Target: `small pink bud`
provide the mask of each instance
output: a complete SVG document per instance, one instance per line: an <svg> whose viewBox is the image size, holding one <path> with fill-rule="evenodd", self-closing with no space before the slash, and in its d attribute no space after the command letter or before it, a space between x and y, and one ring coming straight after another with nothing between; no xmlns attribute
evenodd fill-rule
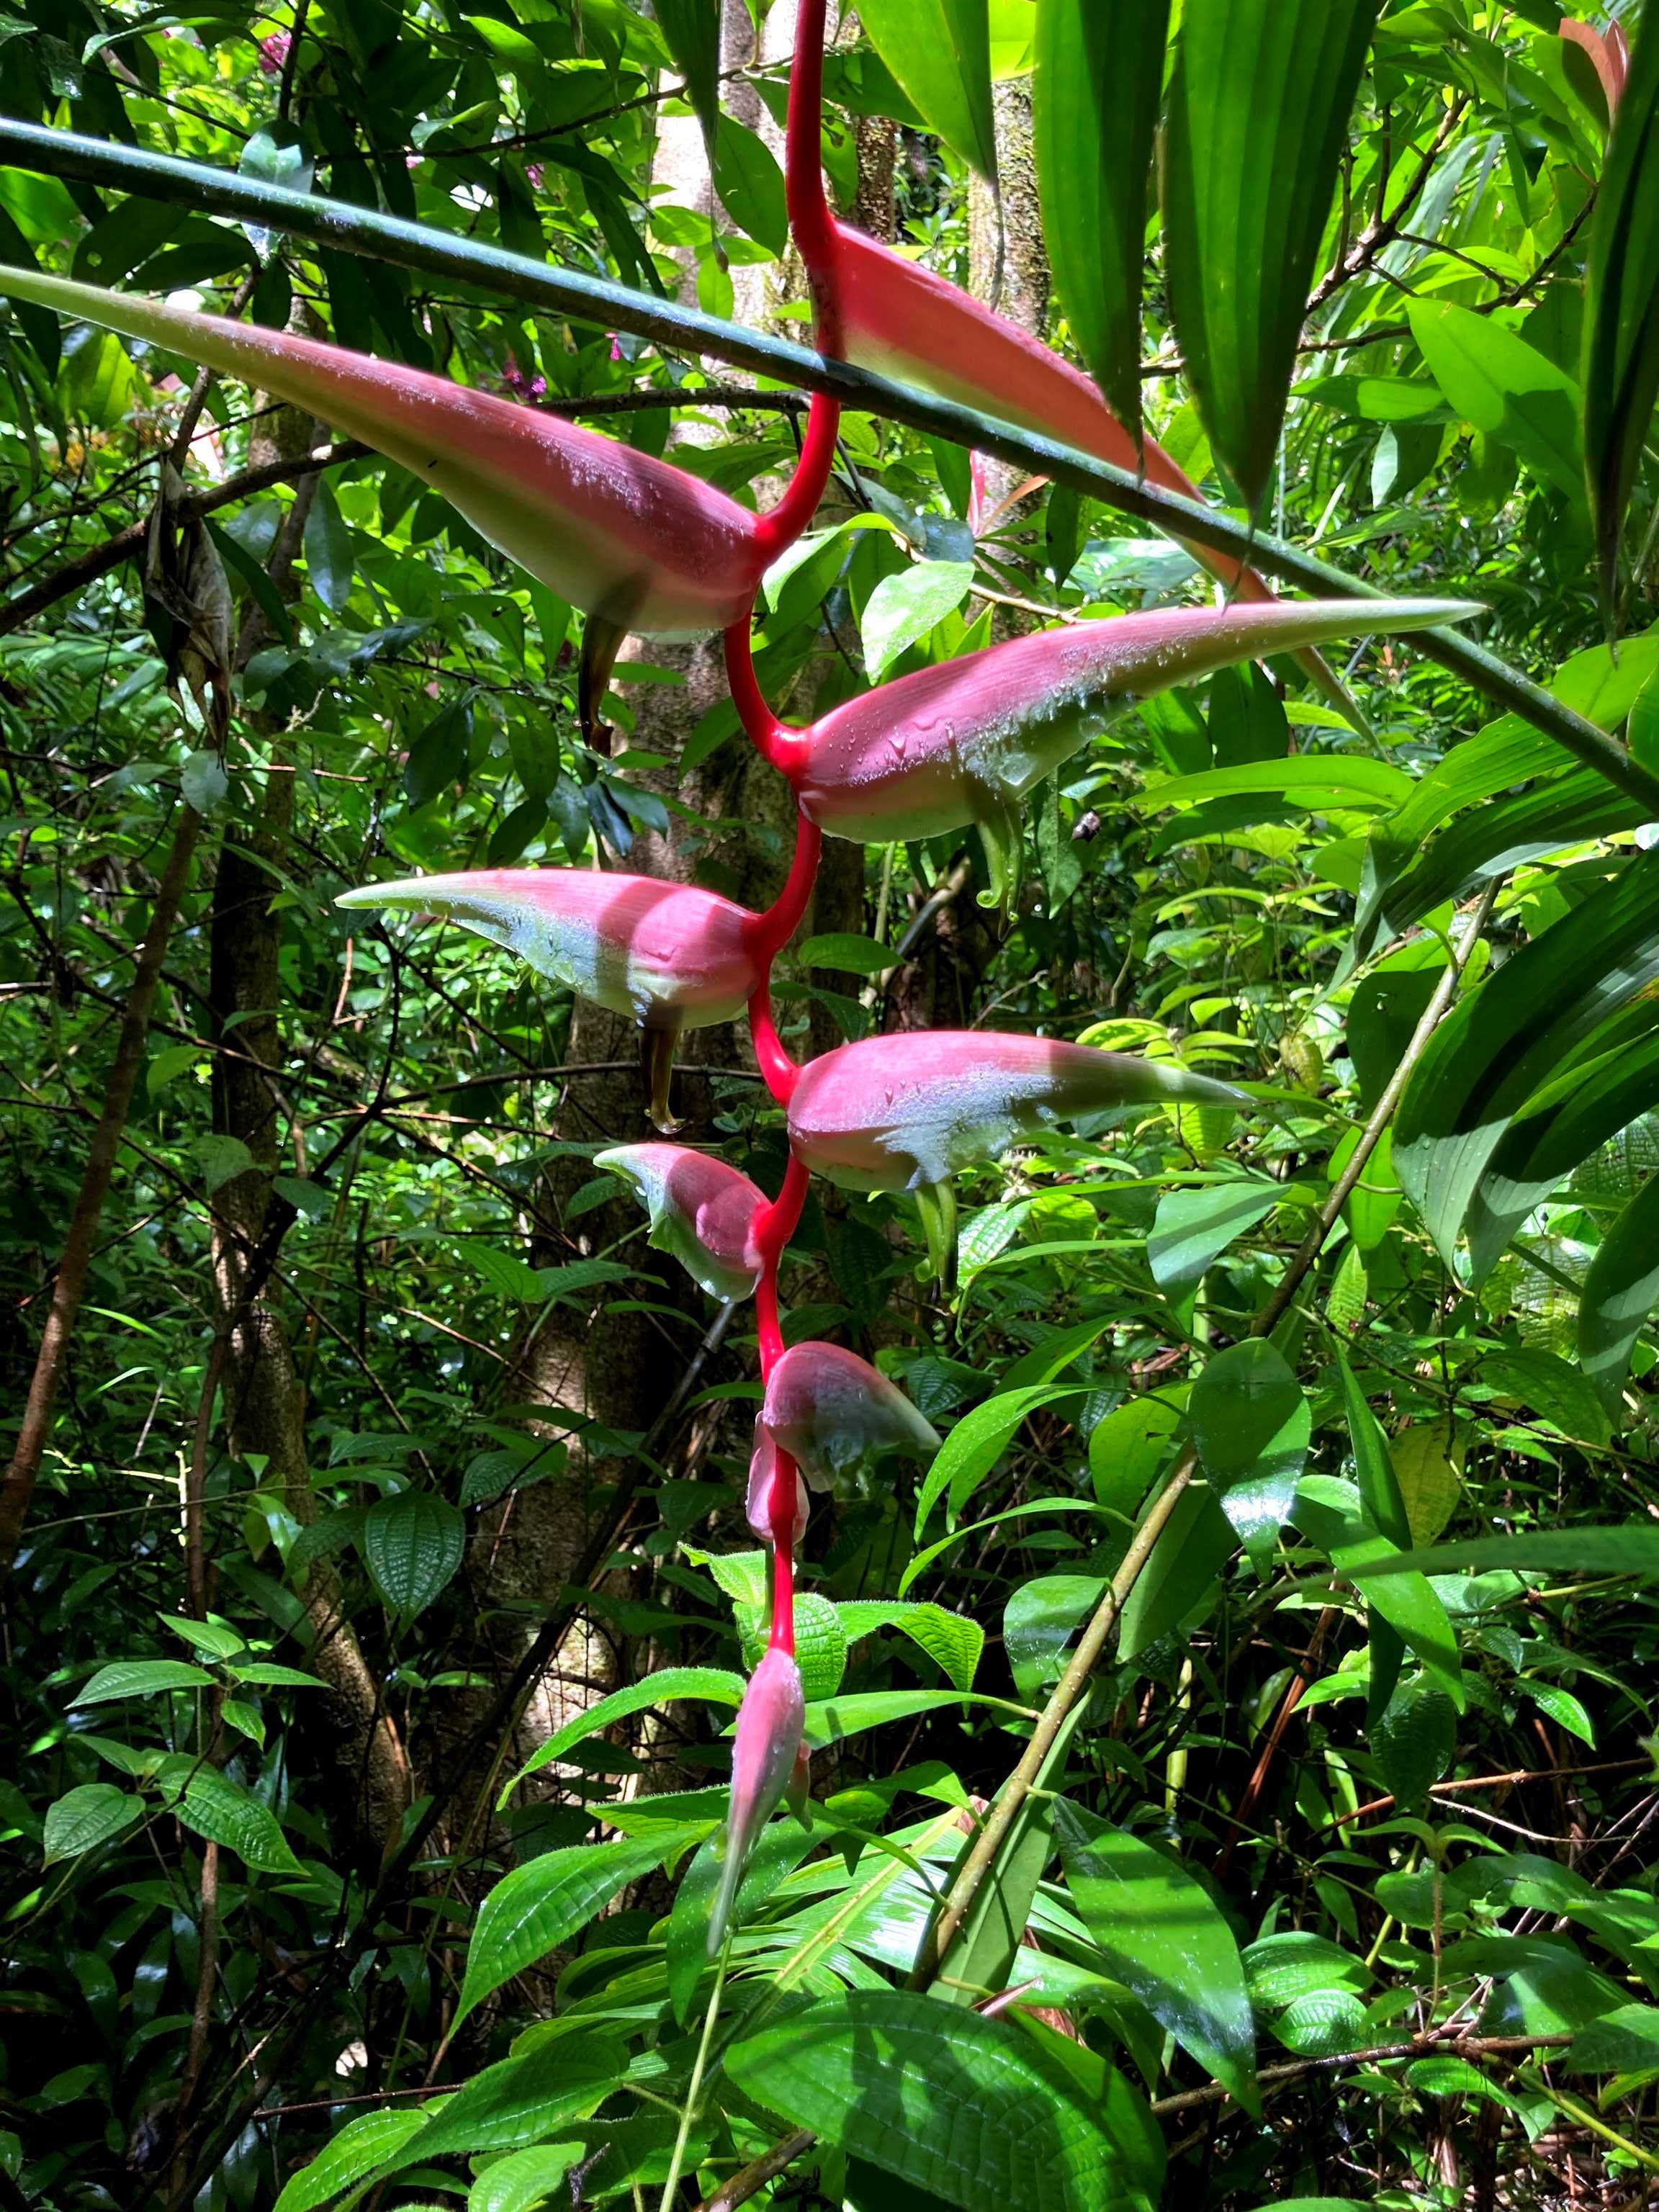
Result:
<svg viewBox="0 0 1659 2212"><path fill-rule="evenodd" d="M793 1346L775 1364L766 1390L760 1421L778 1449L792 1456L814 1490L861 1488L874 1462L890 1452L928 1456L939 1449L941 1438L902 1391L870 1364L841 1346L810 1340Z"/></svg>
<svg viewBox="0 0 1659 2212"><path fill-rule="evenodd" d="M757 1415L745 1504L745 1519L752 1532L769 1547L776 1541L776 1525L774 1515L778 1467L778 1449L762 1417ZM799 1469L792 1474L795 1492L792 1549L798 1550L806 1528L810 1510L807 1491Z"/></svg>
<svg viewBox="0 0 1659 2212"><path fill-rule="evenodd" d="M722 1876L709 1925L708 1955L716 1956L723 1942L746 1860L791 1780L802 1745L805 1704L800 1674L793 1658L776 1648L768 1649L750 1679L738 1715L732 1758L730 1813L725 1838Z"/></svg>
<svg viewBox="0 0 1659 2212"><path fill-rule="evenodd" d="M1232 1086L1174 1066L1044 1037L975 1031L918 1031L872 1037L842 1046L805 1064L787 1108L789 1137L796 1155L808 1169L852 1191L916 1189L945 1182L959 1170L999 1156L1018 1139L1062 1121L1126 1105L1171 1103L1244 1106L1249 1099Z"/></svg>
<svg viewBox="0 0 1659 2212"><path fill-rule="evenodd" d="M647 1143L612 1148L595 1155L594 1164L628 1179L651 1212L650 1244L675 1256L708 1294L721 1300L751 1297L761 1273L762 1257L755 1240L756 1218L769 1204L763 1194L745 1176L720 1160L684 1146Z"/></svg>
<svg viewBox="0 0 1659 2212"><path fill-rule="evenodd" d="M291 45L291 34L285 31L278 31L260 40L257 47L258 64L261 73L268 77L277 77L283 69Z"/></svg>

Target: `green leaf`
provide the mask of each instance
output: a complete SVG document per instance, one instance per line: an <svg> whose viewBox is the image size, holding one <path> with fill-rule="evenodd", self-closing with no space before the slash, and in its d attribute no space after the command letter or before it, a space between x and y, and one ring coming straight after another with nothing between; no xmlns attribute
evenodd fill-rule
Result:
<svg viewBox="0 0 1659 2212"><path fill-rule="evenodd" d="M1000 1844L994 1865L988 1870L941 1964L936 1990L945 2002L965 2006L1005 1990L1012 1981L1044 1870L1054 1853L1054 1793L1063 1784L1072 1742L1085 1718L1090 1701L1086 1693L1072 1709L1050 1746ZM963 1845L961 1864L974 1847L971 1837Z"/></svg>
<svg viewBox="0 0 1659 2212"><path fill-rule="evenodd" d="M1316 811L1327 811L1334 803L1351 806L1356 800L1398 807L1413 789L1411 780L1393 764L1359 754L1304 753L1279 759L1262 760L1201 770L1151 785L1138 797L1139 805L1156 811L1205 799L1270 793Z"/></svg>
<svg viewBox="0 0 1659 2212"><path fill-rule="evenodd" d="M561 2037L555 2055L544 2044L487 2068L404 2138L374 2170L382 2179L419 2160L423 2165L437 2158L514 2149L554 2136L562 2129L591 2116L614 2087L621 2068L617 2052L599 2035ZM297 2208L278 2207L278 2212L297 2212Z"/></svg>
<svg viewBox="0 0 1659 2212"><path fill-rule="evenodd" d="M1205 1482L1193 1481L1178 1499L1123 1607L1117 1634L1120 1656L1127 1662L1172 1632L1218 1587L1218 1577L1237 1547L1239 1539L1212 1491Z"/></svg>
<svg viewBox="0 0 1659 2212"><path fill-rule="evenodd" d="M1431 1785L1439 1779L1451 1762L1456 1746L1456 1712L1450 1698L1433 1684L1416 1680L1399 1685L1369 1729L1371 1747L1378 1760L1384 1783L1401 1813L1418 1813L1428 1805Z"/></svg>
<svg viewBox="0 0 1659 2212"><path fill-rule="evenodd" d="M1599 1390L1616 1423L1622 1426L1623 1389L1635 1346L1659 1296L1659 1175L1652 1176L1605 1233L1583 1281L1578 1315L1578 1352L1584 1372Z"/></svg>
<svg viewBox="0 0 1659 2212"><path fill-rule="evenodd" d="M538 2212L568 2192L561 2187L571 2167L583 2160L585 2145L580 2142L540 2146L492 2161L472 2185L466 2199L466 2212Z"/></svg>
<svg viewBox="0 0 1659 2212"><path fill-rule="evenodd" d="M1077 1385L1046 1383L1002 1392L971 1410L951 1432L928 1470L918 1497L915 1528L919 1537L937 1498L948 1492L948 1513L953 1521L969 1496L994 1467L1029 1413L1063 1396L1077 1395Z"/></svg>
<svg viewBox="0 0 1659 2212"><path fill-rule="evenodd" d="M871 976L878 975L895 964L895 956L891 949L864 935L852 933L831 933L811 937L797 947L794 957L800 969L823 968Z"/></svg>
<svg viewBox="0 0 1659 2212"><path fill-rule="evenodd" d="M1285 705L1265 669L1253 663L1217 670L1211 680L1207 726L1217 766L1224 769L1255 763L1283 760L1289 754L1289 726Z"/></svg>
<svg viewBox="0 0 1659 2212"><path fill-rule="evenodd" d="M1255 2069L1255 2026L1242 1958L1230 1926L1204 1887L1181 1864L1139 1838L1062 1799L1056 1804L1054 1833L1064 1861L1069 1893L1112 1977L1130 1988L1164 2027L1251 2113L1261 2111Z"/></svg>
<svg viewBox="0 0 1659 2212"><path fill-rule="evenodd" d="M782 256L788 241L788 227L784 179L775 156L757 134L724 113L719 118L714 166L714 187L721 202L738 228L776 256Z"/></svg>
<svg viewBox="0 0 1659 2212"><path fill-rule="evenodd" d="M460 1565L465 1546L465 1519L456 1506L425 1490L409 1489L378 1501L365 1516L362 1538L364 1559L377 1590L390 1610L411 1616L419 1613L444 1589Z"/></svg>
<svg viewBox="0 0 1659 2212"><path fill-rule="evenodd" d="M1529 1679L1526 1684L1528 1694L1557 1724L1593 1748L1595 1745L1595 1727L1581 1701L1561 1686Z"/></svg>
<svg viewBox="0 0 1659 2212"><path fill-rule="evenodd" d="M878 684L894 662L961 604L973 582L972 562L922 560L881 580L870 595L862 616L861 632L867 672L872 684Z"/></svg>
<svg viewBox="0 0 1659 2212"><path fill-rule="evenodd" d="M1139 445L1142 434L1142 383L1139 371L1140 304L1145 259L1149 171L1162 92L1169 0L1038 0L1036 14L1034 136L1040 200L1056 289L1079 349L1109 404Z"/></svg>
<svg viewBox="0 0 1659 2212"><path fill-rule="evenodd" d="M1659 15L1646 0L1606 155L1591 227L1587 269L1583 410L1584 449L1606 597L1611 601L1620 531L1659 394Z"/></svg>
<svg viewBox="0 0 1659 2212"><path fill-rule="evenodd" d="M1170 1442L1182 1422L1181 1408L1170 1400L1152 1394L1131 1400L1106 1415L1091 1432L1089 1449L1091 1475L1097 1499L1101 1504L1127 1516L1136 1513L1168 1452Z"/></svg>
<svg viewBox="0 0 1659 2212"><path fill-rule="evenodd" d="M300 1864L273 1814L245 1790L214 1768L202 1768L191 1775L172 1808L181 1824L197 1834L233 1850L252 1869L278 1874L297 1873Z"/></svg>
<svg viewBox="0 0 1659 2212"><path fill-rule="evenodd" d="M656 0L654 15L672 58L683 79L689 100L696 113L712 162L721 122L719 100L721 23L720 0Z"/></svg>
<svg viewBox="0 0 1659 2212"><path fill-rule="evenodd" d="M116 1662L100 1668L71 1703L71 1708L133 1697L148 1697L162 1692L211 1686L213 1677L201 1668L184 1662L171 1660Z"/></svg>
<svg viewBox="0 0 1659 2212"><path fill-rule="evenodd" d="M1577 1367L1550 1352L1530 1347L1504 1347L1484 1355L1475 1373L1479 1382L1499 1395L1533 1407L1539 1416L1565 1437L1604 1445L1612 1433L1601 1398Z"/></svg>
<svg viewBox="0 0 1659 2212"><path fill-rule="evenodd" d="M1009 1597L1003 1613L1003 1639L1006 1658L1018 1695L1032 1703L1058 1679L1063 1653L1081 1624L1099 1602L1108 1585L1103 1577L1057 1574L1024 1583Z"/></svg>
<svg viewBox="0 0 1659 2212"><path fill-rule="evenodd" d="M985 179L994 180L996 172L994 121L992 100L988 0L862 0L858 16L863 29L905 94L933 130Z"/></svg>
<svg viewBox="0 0 1659 2212"><path fill-rule="evenodd" d="M1384 1435L1358 1384L1347 1361L1340 1352L1336 1358L1346 1417L1354 1454L1360 1498L1366 1513L1375 1528L1401 1550L1408 1549L1413 1540L1409 1518Z"/></svg>
<svg viewBox="0 0 1659 2212"><path fill-rule="evenodd" d="M1285 1196L1283 1186L1267 1182L1231 1178L1219 1182L1166 1191L1160 1196L1147 1246L1147 1258L1154 1280L1164 1294L1177 1303L1198 1285L1208 1267L1240 1236L1266 1216Z"/></svg>
<svg viewBox="0 0 1659 2212"><path fill-rule="evenodd" d="M312 2162L289 2179L277 2199L276 2212L313 2212L377 2169L427 2124L428 2115L417 2106L404 2106L367 2113L346 2124Z"/></svg>
<svg viewBox="0 0 1659 2212"><path fill-rule="evenodd" d="M984 1632L975 1621L932 1602L878 1601L840 1601L836 1608L848 1644L884 1626L898 1630L937 1662L957 1689L970 1690L984 1642Z"/></svg>
<svg viewBox="0 0 1659 2212"><path fill-rule="evenodd" d="M1493 319L1447 302L1412 300L1407 307L1413 333L1433 375L1451 406L1474 427L1517 453L1536 476L1578 501L1583 496L1584 474L1578 419L1579 390L1573 380L1523 339Z"/></svg>
<svg viewBox="0 0 1659 2212"><path fill-rule="evenodd" d="M106 1784L88 1784L76 1787L49 1806L45 1814L43 1838L45 1866L91 1851L121 1832L143 1808L142 1799Z"/></svg>
<svg viewBox="0 0 1659 2212"><path fill-rule="evenodd" d="M1594 1036L1531 1097L1499 1142L1473 1194L1465 1219L1473 1281L1480 1285L1526 1218L1607 1140L1659 1103L1659 1011L1641 1000Z"/></svg>
<svg viewBox="0 0 1659 2212"><path fill-rule="evenodd" d="M1409 1544L1420 1546L1432 1542L1442 1532L1461 1498L1462 1487L1459 1469L1461 1453L1454 1459L1453 1431L1449 1423L1419 1423L1394 1437L1389 1448L1390 1461L1407 1520Z"/></svg>
<svg viewBox="0 0 1659 2212"><path fill-rule="evenodd" d="M413 808L423 806L465 777L471 739L473 706L470 696L451 702L431 719L410 747L403 777L405 794Z"/></svg>
<svg viewBox="0 0 1659 2212"><path fill-rule="evenodd" d="M709 1967L708 1930L723 1873L726 1838L718 1831L702 1842L687 1867L676 1894L665 1938L666 1980L676 2019L683 2023L690 2013L701 1978ZM783 1880L815 1846L817 1838L794 1821L774 1820L761 1833L744 1867L732 1914L731 1927L738 1930L775 1892Z"/></svg>
<svg viewBox="0 0 1659 2212"><path fill-rule="evenodd" d="M1577 2032L1565 2061L1569 2070L1578 2072L1632 2072L1659 2067L1659 2008L1632 2002L1589 2021Z"/></svg>
<svg viewBox="0 0 1659 2212"><path fill-rule="evenodd" d="M839 1688L845 1669L848 1638L836 1605L816 1592L797 1592L795 1598L796 1655L805 1698L811 1702L833 1696ZM769 1629L769 1607L738 1607L738 1617L744 1663L752 1671L764 1653Z"/></svg>
<svg viewBox="0 0 1659 2212"><path fill-rule="evenodd" d="M1364 1562L1345 1570L1364 1582L1412 1573L1428 1575L1480 1574L1502 1569L1522 1573L1535 1570L1553 1576L1567 1572L1634 1576L1644 1581L1659 1578L1659 1528L1646 1522L1606 1527L1541 1529L1521 1534L1467 1539Z"/></svg>
<svg viewBox="0 0 1659 2212"><path fill-rule="evenodd" d="M465 1975L455 2024L457 2027L483 1999L548 1954L589 1922L622 1887L654 1869L665 1856L661 1844L654 1840L632 1840L547 1851L507 1872L484 1898L468 1948Z"/></svg>
<svg viewBox="0 0 1659 2212"><path fill-rule="evenodd" d="M1475 1188L1514 1117L1575 1048L1659 975L1659 855L1645 853L1464 996L1436 1030L1405 1090L1396 1120L1393 1158L1395 1172L1449 1263Z"/></svg>
<svg viewBox="0 0 1659 2212"><path fill-rule="evenodd" d="M1378 0L1199 0L1185 10L1170 102L1162 193L1169 304L1195 400L1215 454L1251 510L1258 508L1272 471L1314 270Z"/></svg>
<svg viewBox="0 0 1659 2212"><path fill-rule="evenodd" d="M319 475L304 526L303 543L308 574L320 599L331 614L342 614L349 601L354 567L351 532L342 517L326 475Z"/></svg>
<svg viewBox="0 0 1659 2212"><path fill-rule="evenodd" d="M1260 1571L1265 1567L1281 1526L1290 1515L1311 1435L1311 1411L1291 1368L1273 1345L1263 1338L1248 1338L1212 1357L1192 1388L1188 1412L1199 1456L1230 1522Z"/></svg>
<svg viewBox="0 0 1659 2212"><path fill-rule="evenodd" d="M1132 2202L1121 2178L1121 2154L1085 2109L1068 2075L1018 2028L917 1995L884 1989L856 1990L827 1998L732 2047L725 2069L744 2094L908 2185L969 2212L994 2205L1010 2212L1116 2212Z"/></svg>
<svg viewBox="0 0 1659 2212"><path fill-rule="evenodd" d="M1049 1383L1090 1347L1113 1322L1110 1316L1096 1316L1056 1331L1012 1362L1003 1374L1004 1389Z"/></svg>
<svg viewBox="0 0 1659 2212"><path fill-rule="evenodd" d="M722 1669L686 1667L661 1669L602 1698L569 1721L541 1745L502 1793L502 1804L523 1779L563 1758L574 1747L620 1720L679 1698L697 1698L737 1708L741 1703L745 1686L742 1674Z"/></svg>

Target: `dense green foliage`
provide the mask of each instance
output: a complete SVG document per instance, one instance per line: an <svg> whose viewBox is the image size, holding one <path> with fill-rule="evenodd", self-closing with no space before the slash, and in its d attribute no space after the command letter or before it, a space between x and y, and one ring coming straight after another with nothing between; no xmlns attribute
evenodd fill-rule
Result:
<svg viewBox="0 0 1659 2212"><path fill-rule="evenodd" d="M617 1178L592 1164L645 1133L630 1040L462 933L332 904L376 878L520 862L630 863L764 904L787 860L786 817L697 652L652 641L617 667L607 753L576 720L580 617L501 559L410 472L351 448L306 471L317 430L216 383L176 480L167 459L192 371L153 347L0 308L0 1362L17 1413L181 824L200 819L37 1492L3 1595L6 2014L0 2204L655 2204L678 2156L684 2208L811 2129L756 2202L1255 2211L1281 2201L1634 2207L1659 2171L1659 1862L1650 1759L1659 908L1646 808L1409 640L1369 641L1341 669L1350 713L1292 662L1224 672L1114 722L1033 797L1012 915L987 911L976 841L868 848L845 907L784 960L780 1026L801 1053L888 1028L988 1022L1146 1054L1246 1086L1250 1110L1130 1109L1042 1137L961 1179L954 1267L921 1206L818 1187L784 1277L791 1339L826 1336L872 1358L946 1436L933 1462L817 1503L801 1570L816 1824L766 1834L718 1980L705 1934L726 1729L767 1606L741 1507L756 1385L751 1307L716 1310L647 1243ZM1114 384L1127 375L1122 316L1139 281L1146 427L1217 501L1265 483L1262 526L1391 592L1481 601L1475 633L1659 778L1659 465L1641 187L1659 197L1651 4L1628 85L1635 131L1609 163L1607 86L1552 5L1329 9L1331 53L1371 32L1352 115L1336 59L1231 103L1258 9L1186 0L1143 277L1108 229L1115 172L1079 194L1048 335ZM801 335L774 149L787 76L728 9L627 0L213 0L178 15L15 0L0 14L0 111L374 207ZM240 290L257 319L557 405L764 506L795 457L795 396L714 357L429 287L406 271L14 168L0 175L0 258L156 295ZM1062 483L988 496L969 456L866 412L846 416L819 527L772 573L756 656L770 697L800 720L884 677L952 659L1017 625L1201 600L1191 556ZM1037 88L1041 200L1063 222L1091 106L1150 147L1157 70L1102 63L1085 14L1043 0L870 0L827 76L825 165L850 209L858 157L896 137L900 239L959 282L988 252L981 184L1034 51L1072 58L1079 83ZM905 1989L933 1905L1004 1785L1082 1627L1122 1573L1116 1629L929 1991ZM782 1120L729 1039L682 1073L689 1134L776 1189ZM1604 164L1635 243L1623 258L1594 230ZM234 600L227 657L191 626L221 585ZM1327 1206L1368 1126L1382 1138L1338 1209Z"/></svg>

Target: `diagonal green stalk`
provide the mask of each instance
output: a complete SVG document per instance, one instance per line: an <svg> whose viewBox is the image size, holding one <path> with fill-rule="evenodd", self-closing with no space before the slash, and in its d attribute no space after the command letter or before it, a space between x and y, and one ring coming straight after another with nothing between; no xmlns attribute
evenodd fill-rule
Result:
<svg viewBox="0 0 1659 2212"><path fill-rule="evenodd" d="M1257 569L1315 592L1364 599L1384 594L1323 561L1071 447L875 374L676 303L352 204L285 190L194 163L8 118L0 118L0 159L42 173L133 191L258 224L606 329L625 330L660 344L714 358L841 401L1073 486L1171 535L1247 561ZM1659 817L1659 777L1642 767L1619 742L1484 647L1448 629L1416 632L1418 647L1502 708L1516 714Z"/></svg>
<svg viewBox="0 0 1659 2212"><path fill-rule="evenodd" d="M680 2119L668 2172L660 2202L659 2212L672 2212L690 2132L694 2126L701 2100L702 2083L732 1952L732 1931L729 1931L723 1944Z"/></svg>

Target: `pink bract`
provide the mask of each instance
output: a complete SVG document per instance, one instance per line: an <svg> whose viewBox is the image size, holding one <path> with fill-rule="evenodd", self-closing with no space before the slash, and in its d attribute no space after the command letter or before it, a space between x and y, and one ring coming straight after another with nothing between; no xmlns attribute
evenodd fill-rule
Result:
<svg viewBox="0 0 1659 2212"><path fill-rule="evenodd" d="M891 1452L927 1457L939 1449L942 1439L901 1389L867 1362L842 1347L817 1340L794 1345L776 1362L767 1385L760 1420L779 1449L792 1455L812 1489L844 1491L862 1488L875 1462Z"/></svg>
<svg viewBox="0 0 1659 2212"><path fill-rule="evenodd" d="M754 1424L753 1443L745 1499L745 1518L750 1529L763 1543L770 1547L777 1540L775 1510L779 1456L776 1443L758 1414ZM791 1549L798 1551L807 1525L811 1503L799 1468L791 1475L795 1486Z"/></svg>
<svg viewBox="0 0 1659 2212"><path fill-rule="evenodd" d="M1020 803L1040 781L1137 701L1227 665L1336 638L1443 623L1480 611L1472 603L1444 599L1276 602L1218 609L1160 609L1025 635L906 676L847 702L775 750L805 816L828 833L866 842L922 838L975 823L983 830L996 873L1011 873L1024 832Z"/></svg>
<svg viewBox="0 0 1659 2212"><path fill-rule="evenodd" d="M613 1148L595 1156L594 1164L627 1178L650 1211L650 1243L674 1256L710 1296L724 1300L751 1297L763 1265L755 1238L756 1218L769 1201L750 1179L720 1159L676 1145L645 1143Z"/></svg>
<svg viewBox="0 0 1659 2212"><path fill-rule="evenodd" d="M1231 1085L1173 1066L1043 1037L975 1031L918 1031L874 1037L842 1046L805 1065L788 1104L788 1133L793 1148L807 1167L842 1188L859 1191L924 1189L978 1162L996 1158L1018 1138L1080 1116L1135 1103L1247 1104L1247 1097Z"/></svg>
<svg viewBox="0 0 1659 2212"><path fill-rule="evenodd" d="M795 1769L804 1731L805 1702L801 1676L793 1657L773 1647L765 1653L750 1680L738 1716L733 1751L730 1813L725 1838L722 1875L708 1933L708 1955L714 1956L722 1944L744 1867L757 1839L781 1798Z"/></svg>
<svg viewBox="0 0 1659 2212"><path fill-rule="evenodd" d="M750 946L754 916L733 902L699 888L601 869L484 869L368 885L339 895L341 906L412 908L443 916L514 952L537 970L599 1004L652 1028L694 1028L730 1020L742 1011L763 973Z"/></svg>
<svg viewBox="0 0 1659 2212"><path fill-rule="evenodd" d="M629 447L543 412L431 374L301 337L14 268L0 268L0 291L153 343L277 394L407 467L456 507L492 544L572 604L618 630L698 634L724 628L745 615L762 572L779 546L763 520L700 479Z"/></svg>

